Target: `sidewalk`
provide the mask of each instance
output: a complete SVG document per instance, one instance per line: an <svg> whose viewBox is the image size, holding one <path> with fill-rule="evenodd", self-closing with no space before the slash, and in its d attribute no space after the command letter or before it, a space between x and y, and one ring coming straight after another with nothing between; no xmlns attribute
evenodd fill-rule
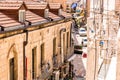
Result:
<svg viewBox="0 0 120 80"><path fill-rule="evenodd" d="M111 62L109 68L108 73L106 77L106 80L116 80L116 67L117 61L117 57L112 57Z"/></svg>
<svg viewBox="0 0 120 80"><path fill-rule="evenodd" d="M86 71L87 60L87 57L85 58L82 57L82 61L85 68ZM85 48L84 46L82 50L83 52L84 53L88 54L86 46Z"/></svg>
<svg viewBox="0 0 120 80"><path fill-rule="evenodd" d="M74 64L74 68L75 76L73 80L83 80L82 76L83 78L86 74L86 72L82 58L83 57L79 54L74 54L73 57L74 55L74 59L72 61L73 66Z"/></svg>
<svg viewBox="0 0 120 80"><path fill-rule="evenodd" d="M82 58L83 65L84 65L86 71L87 63L87 58Z"/></svg>

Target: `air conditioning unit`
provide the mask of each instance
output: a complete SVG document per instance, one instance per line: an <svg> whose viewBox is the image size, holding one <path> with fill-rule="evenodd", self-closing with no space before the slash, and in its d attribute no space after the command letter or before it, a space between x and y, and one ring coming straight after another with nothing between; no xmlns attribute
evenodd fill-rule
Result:
<svg viewBox="0 0 120 80"><path fill-rule="evenodd" d="M56 80L59 80L59 76L60 74L59 70L55 71L53 73L54 78L52 79Z"/></svg>
<svg viewBox="0 0 120 80"><path fill-rule="evenodd" d="M62 15L62 9L59 9L58 11L58 15Z"/></svg>
<svg viewBox="0 0 120 80"><path fill-rule="evenodd" d="M47 18L49 17L49 9L45 9L44 13L44 17Z"/></svg>
<svg viewBox="0 0 120 80"><path fill-rule="evenodd" d="M25 10L19 10L19 21L23 23L24 21L25 23L26 15L25 17L26 13L25 15Z"/></svg>

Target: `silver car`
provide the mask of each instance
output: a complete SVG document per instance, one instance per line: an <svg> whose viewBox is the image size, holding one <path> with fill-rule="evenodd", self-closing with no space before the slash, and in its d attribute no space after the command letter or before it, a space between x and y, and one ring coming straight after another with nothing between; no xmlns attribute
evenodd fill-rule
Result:
<svg viewBox="0 0 120 80"><path fill-rule="evenodd" d="M86 36L87 34L87 32L85 28L80 28L78 32L79 32L80 36Z"/></svg>
<svg viewBox="0 0 120 80"><path fill-rule="evenodd" d="M87 37L84 37L82 40L82 45L86 47L87 45Z"/></svg>

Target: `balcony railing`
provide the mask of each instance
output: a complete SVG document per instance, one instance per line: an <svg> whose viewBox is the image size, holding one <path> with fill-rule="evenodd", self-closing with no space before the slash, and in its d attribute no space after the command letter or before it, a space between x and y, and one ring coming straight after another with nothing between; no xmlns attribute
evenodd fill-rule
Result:
<svg viewBox="0 0 120 80"><path fill-rule="evenodd" d="M59 67L58 62L58 56L57 55L53 55L53 68L56 69Z"/></svg>
<svg viewBox="0 0 120 80"><path fill-rule="evenodd" d="M42 67L44 67L41 72L40 78L38 79L42 80L40 79L44 80L47 79L51 76L52 72L52 69L49 69L44 66Z"/></svg>

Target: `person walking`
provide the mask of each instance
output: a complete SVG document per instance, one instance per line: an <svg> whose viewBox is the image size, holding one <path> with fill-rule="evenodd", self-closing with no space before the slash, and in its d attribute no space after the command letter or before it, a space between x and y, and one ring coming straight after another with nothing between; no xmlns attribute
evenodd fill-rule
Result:
<svg viewBox="0 0 120 80"><path fill-rule="evenodd" d="M81 43L82 47L83 45L83 40Z"/></svg>

